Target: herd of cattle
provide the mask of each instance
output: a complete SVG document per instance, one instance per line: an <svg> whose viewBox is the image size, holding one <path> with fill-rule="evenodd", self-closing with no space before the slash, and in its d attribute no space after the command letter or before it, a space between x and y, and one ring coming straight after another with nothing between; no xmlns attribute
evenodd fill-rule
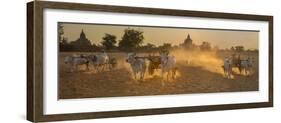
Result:
<svg viewBox="0 0 281 123"><path fill-rule="evenodd" d="M65 64L69 64L71 67L71 72L76 71L77 71L79 66L81 65L85 65L86 66L86 70L89 70L89 64L92 63L94 67L97 72L102 71L106 69L110 69L115 68L117 64L117 60L115 58L111 58L107 55L108 54L104 52L96 55L93 54L91 55L82 55L84 54L79 55L75 55L67 56L64 58L64 62Z"/></svg>
<svg viewBox="0 0 281 123"><path fill-rule="evenodd" d="M238 68L238 69L241 75L242 74L244 73L244 75L248 76L253 73L253 68L254 58L249 56L248 55L246 59L242 59L240 56L240 55L233 54L231 57L228 57L224 59L224 65L222 67L224 71L224 74L226 78L231 79L234 74L233 73L233 68Z"/></svg>
<svg viewBox="0 0 281 123"><path fill-rule="evenodd" d="M149 55L144 57L143 56L139 56L135 53L128 53L127 55L126 62L130 65L135 80L143 80L147 69L149 74L152 75L156 69L160 69L162 78L164 79L164 76L169 82L169 79L175 79L177 70L178 69L176 65L177 63L176 58L168 53L162 52L164 53L161 53L157 56L153 56ZM85 65L86 66L86 70L89 70L89 65L92 64L94 69L98 72L106 70L110 70L116 68L117 64L117 59L109 56L106 52L101 52L101 53L89 55L75 55L67 56L63 59L65 64L70 64L71 67L71 71L77 71L79 66L81 65ZM253 58L249 57L249 56L245 59L241 59L240 56L232 55L231 57L227 57L224 59L224 63L222 66L224 73L224 74L226 78L231 79L234 74L233 73L233 68L237 68L240 72L240 74L250 75L253 70ZM146 61L148 61L148 66L146 62Z"/></svg>
<svg viewBox="0 0 281 123"><path fill-rule="evenodd" d="M149 74L153 74L155 69L161 69L162 77L166 76L168 81L170 79L175 79L177 67L176 66L176 60L174 56L169 55L166 53L161 53L160 56L153 56L141 57L136 55L138 54L134 53L128 53L127 56L126 61L131 67L133 74L133 75L136 80L143 80L146 71L148 68ZM67 56L63 59L65 64L69 64L71 67L71 72L76 71L77 71L79 66L81 65L85 65L86 66L86 70L89 70L89 65L92 64L94 69L98 72L106 70L110 70L115 68L117 65L117 59L109 56L105 51L101 53L89 55L75 55ZM148 66L147 67L146 60L150 61Z"/></svg>

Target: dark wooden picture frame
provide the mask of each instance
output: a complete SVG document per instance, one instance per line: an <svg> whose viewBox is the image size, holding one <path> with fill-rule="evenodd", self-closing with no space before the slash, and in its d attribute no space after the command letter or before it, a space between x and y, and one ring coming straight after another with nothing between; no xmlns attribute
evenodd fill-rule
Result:
<svg viewBox="0 0 281 123"><path fill-rule="evenodd" d="M96 5L90 4L68 3L56 2L36 1L27 3L27 120L34 122L60 121L63 120L76 120L85 119L102 118L113 117L132 116L147 115L164 114L177 113L194 112L207 111L222 110L241 109L248 108L271 107L273 106L273 16L238 14L227 13L207 12L191 11L148 8L129 7L121 6ZM155 109L151 109L131 110L85 113L62 114L56 115L45 115L43 112L43 87L44 89L43 80L44 76L43 71L43 10L47 8L56 9L76 10L91 11L113 12L120 13L130 13L143 14L158 15L181 16L195 17L214 18L226 19L241 20L249 20L264 21L270 23L268 28L269 38L268 37L269 45L269 56L268 60L269 64L269 81L268 95L270 101L266 102L244 103L240 104L211 105L205 106L181 107L172 108L170 107Z"/></svg>

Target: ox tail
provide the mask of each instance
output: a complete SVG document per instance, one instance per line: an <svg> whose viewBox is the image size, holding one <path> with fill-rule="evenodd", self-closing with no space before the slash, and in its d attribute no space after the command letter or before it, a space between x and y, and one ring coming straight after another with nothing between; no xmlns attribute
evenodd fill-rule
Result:
<svg viewBox="0 0 281 123"><path fill-rule="evenodd" d="M172 69L172 79L175 79L176 78L176 74L178 70L178 67L176 67Z"/></svg>

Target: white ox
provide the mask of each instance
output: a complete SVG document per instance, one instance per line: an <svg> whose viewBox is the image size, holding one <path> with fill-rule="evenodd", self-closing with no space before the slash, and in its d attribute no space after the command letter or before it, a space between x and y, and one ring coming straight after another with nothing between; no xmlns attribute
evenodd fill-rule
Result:
<svg viewBox="0 0 281 123"><path fill-rule="evenodd" d="M233 63L231 59L230 58L226 58L225 60L224 58L224 65L222 67L224 71L224 74L226 78L231 79L233 71L232 72L233 64Z"/></svg>
<svg viewBox="0 0 281 123"><path fill-rule="evenodd" d="M176 60L174 56L170 56L166 54L162 53L161 55L160 53L161 63L161 72L162 70L161 74L163 79L164 79L164 74L167 73L167 81L169 81L169 77L171 74L171 78L174 79L175 79L176 75L177 68L176 65ZM162 84L164 84L163 82Z"/></svg>
<svg viewBox="0 0 281 123"><path fill-rule="evenodd" d="M109 55L108 57L107 53L103 52L105 53L101 53L96 55L90 55L89 58L92 62L97 71L105 70L108 66L109 62Z"/></svg>
<svg viewBox="0 0 281 123"><path fill-rule="evenodd" d="M241 60L241 72L245 71L244 72L247 77L248 76L251 74L253 63L253 59L249 57L245 60Z"/></svg>
<svg viewBox="0 0 281 123"><path fill-rule="evenodd" d="M86 70L89 70L89 66L88 68L89 62L87 58L86 59L83 55L77 56L78 55L74 55L70 56L66 56L64 59L64 63L66 64L70 64L71 66L71 72L78 70L78 66L81 65L86 65Z"/></svg>
<svg viewBox="0 0 281 123"><path fill-rule="evenodd" d="M127 55L127 59L126 60L130 65L132 69L135 80L137 80L137 74L140 74L140 80L143 80L145 74L146 68L146 63L144 58L138 58L136 57L136 53L130 53Z"/></svg>

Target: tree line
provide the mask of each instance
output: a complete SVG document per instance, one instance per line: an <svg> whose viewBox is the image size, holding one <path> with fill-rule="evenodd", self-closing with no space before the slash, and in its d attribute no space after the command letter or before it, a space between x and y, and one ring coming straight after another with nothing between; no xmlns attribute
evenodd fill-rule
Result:
<svg viewBox="0 0 281 123"><path fill-rule="evenodd" d="M103 50L110 51L152 51L165 50L173 48L172 44L168 43L164 43L163 45L157 46L151 43L143 44L144 42L144 36L142 31L137 30L128 28L124 30L124 33L121 39L121 40L118 41L116 36L112 34L105 33L102 39L100 44L91 43L91 41L86 39L78 39L74 41L69 42L68 39L62 36L64 34L63 27L64 26L59 26L59 39L58 37L59 43L59 47L60 51L67 52L72 52L76 51L87 52L99 51Z"/></svg>
<svg viewBox="0 0 281 123"><path fill-rule="evenodd" d="M119 41L118 41L116 36L112 34L105 33L102 39L100 44L91 43L91 41L86 38L80 35L80 38L75 41L73 41L69 42L67 38L63 37L64 32L63 27L62 25L59 25L58 30L59 50L63 52L95 52L103 50L110 51L123 51L127 52L132 51L139 51L150 52L167 50L176 49L182 47L179 45L174 45L174 46L170 43L163 43L162 45L158 46L155 45L151 43L144 44L144 36L142 31L137 30L129 28L125 29L123 35ZM212 48L210 43L208 42L202 42L202 44L197 46L195 45L192 46L191 49L195 49L195 48L203 51L218 50L220 49L216 46ZM236 47L231 47L231 49L229 50L236 51L243 51L245 50L243 46L234 46Z"/></svg>

